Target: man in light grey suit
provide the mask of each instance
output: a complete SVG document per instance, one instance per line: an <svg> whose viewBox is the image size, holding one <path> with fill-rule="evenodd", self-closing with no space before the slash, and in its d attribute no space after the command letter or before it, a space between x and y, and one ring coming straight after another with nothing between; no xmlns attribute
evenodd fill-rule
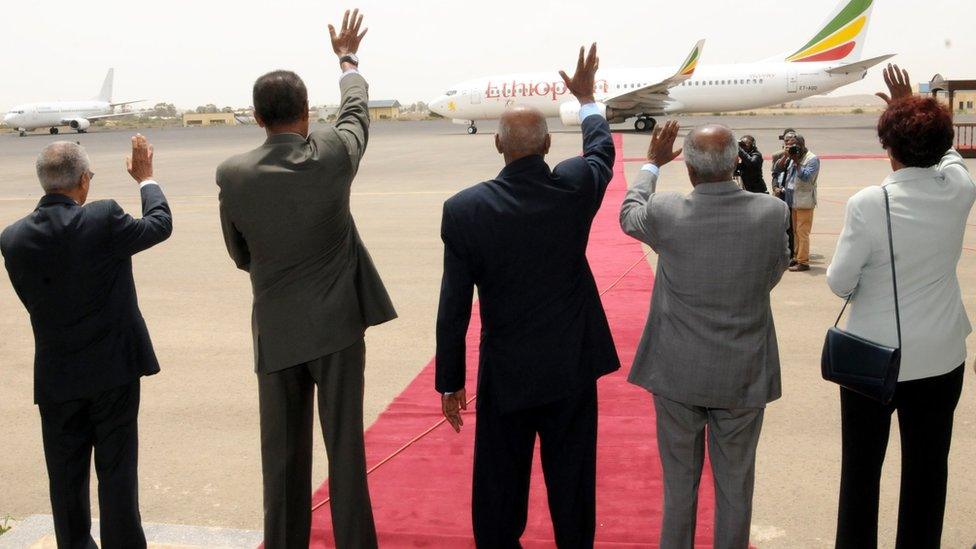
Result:
<svg viewBox="0 0 976 549"><path fill-rule="evenodd" d="M371 548L377 544L367 484L363 435L363 405L366 328L393 319L396 315L386 290L357 231L350 209L350 189L366 147L369 121L367 83L358 72L357 48L365 32L357 9L350 17L348 10L338 36L331 26L332 42L343 72L340 82L342 101L335 126L309 132L307 89L299 77L290 71L276 71L260 77L254 85L255 118L269 136L259 148L226 161L217 169L222 227L228 251L239 268L249 272L253 288L252 325L260 407L266 548L308 548L311 514L311 482L313 407L314 391L318 389L319 414L328 455L332 521L337 548Z"/></svg>
<svg viewBox="0 0 976 549"><path fill-rule="evenodd" d="M621 212L621 227L629 235L649 245L659 256L650 315L628 380L654 393L659 449L664 471L664 515L661 542L662 548L690 548L694 546L698 489L704 460L706 425L716 493L715 548L748 548L756 453L765 405L781 396L779 358L769 296L788 266L788 210L783 202L768 195L740 191L732 179L738 150L733 133L725 126L711 125L691 130L684 143L685 161L694 190L688 195L655 192L659 169L682 152L672 150L679 126L672 120L653 134L647 163L625 198Z"/></svg>

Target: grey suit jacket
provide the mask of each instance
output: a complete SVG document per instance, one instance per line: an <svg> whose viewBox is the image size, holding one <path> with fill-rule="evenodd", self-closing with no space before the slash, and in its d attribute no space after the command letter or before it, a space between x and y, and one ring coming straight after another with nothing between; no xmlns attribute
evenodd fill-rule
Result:
<svg viewBox="0 0 976 549"><path fill-rule="evenodd" d="M396 318L394 308L376 269L358 233L350 209L350 188L367 145L369 119L367 82L358 74L348 74L341 79L342 102L335 127L311 132L307 139L297 134L276 134L255 150L228 159L217 170L216 178L220 193L220 216L227 249L238 267L250 273L253 290L252 322L256 368L260 372L274 372L345 349L364 335L365 328Z"/></svg>
<svg viewBox="0 0 976 549"><path fill-rule="evenodd" d="M627 234L651 246L659 257L650 313L628 381L666 398L691 405L715 408L759 408L781 396L779 357L769 295L789 263L787 230L789 213L785 204L772 196L741 191L733 181L698 185L690 194L656 193L657 175L643 170L625 198L621 212L621 226Z"/></svg>

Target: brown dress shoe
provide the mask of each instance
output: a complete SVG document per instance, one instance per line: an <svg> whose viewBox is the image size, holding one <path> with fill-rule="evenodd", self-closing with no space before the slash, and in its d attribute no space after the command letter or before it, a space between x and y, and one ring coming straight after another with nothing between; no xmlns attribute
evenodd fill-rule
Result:
<svg viewBox="0 0 976 549"><path fill-rule="evenodd" d="M810 265L801 263L797 263L790 267L789 266L789 271L794 272L801 272L810 270Z"/></svg>

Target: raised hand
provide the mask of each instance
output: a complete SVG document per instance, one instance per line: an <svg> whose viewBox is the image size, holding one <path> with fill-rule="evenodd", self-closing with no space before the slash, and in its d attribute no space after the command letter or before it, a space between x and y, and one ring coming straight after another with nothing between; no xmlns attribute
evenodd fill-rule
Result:
<svg viewBox="0 0 976 549"><path fill-rule="evenodd" d="M907 70L901 69L897 66L889 63L887 67L883 70L883 77L889 91L890 95L881 92L875 94L889 104L902 98L909 97L913 94Z"/></svg>
<svg viewBox="0 0 976 549"><path fill-rule="evenodd" d="M466 390L463 388L449 395L442 395L442 412L455 431L459 433L463 424L463 420L461 416L461 410L467 410Z"/></svg>
<svg viewBox="0 0 976 549"><path fill-rule="evenodd" d="M139 183L152 179L153 175L153 147L148 142L146 138L140 134L137 134L131 138L132 148L132 155L126 158L126 167L129 174Z"/></svg>
<svg viewBox="0 0 976 549"><path fill-rule="evenodd" d="M572 78L567 75L565 71L558 71L569 90L581 104L594 102L595 76L599 66L599 59L597 56L597 44L593 43L589 51L588 55L584 58L585 47L580 48L579 56L576 70Z"/></svg>
<svg viewBox="0 0 976 549"><path fill-rule="evenodd" d="M354 9L350 15L350 11L346 10L344 16L342 26L337 35L334 25L328 24L333 49L335 54L340 58L349 54L356 54L362 39L366 34L369 28L364 28L360 31L364 16L359 14L359 9Z"/></svg>
<svg viewBox="0 0 976 549"><path fill-rule="evenodd" d="M683 149L674 150L674 144L678 134L679 126L678 122L674 120L669 120L664 126L655 128L649 145L647 158L649 163L661 167L670 162L679 156Z"/></svg>

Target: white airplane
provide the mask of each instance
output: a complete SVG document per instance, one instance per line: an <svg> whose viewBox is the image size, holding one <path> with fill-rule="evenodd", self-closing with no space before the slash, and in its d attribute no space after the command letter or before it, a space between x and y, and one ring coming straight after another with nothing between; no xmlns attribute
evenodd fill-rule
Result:
<svg viewBox="0 0 976 549"><path fill-rule="evenodd" d="M114 70L110 68L107 73L100 92L95 98L85 101L67 101L32 103L15 106L4 115L3 122L6 126L16 129L22 138L28 131L49 126L51 135L59 133L59 126L67 126L81 133L85 133L93 120L130 115L131 113L114 113L114 107L142 102L143 100L112 103L111 99L113 86Z"/></svg>
<svg viewBox="0 0 976 549"><path fill-rule="evenodd" d="M737 111L774 105L828 92L864 78L869 68L891 58L893 54L860 61L874 0L842 0L817 33L799 49L755 63L699 66L704 41L699 41L678 70L670 67L601 70L598 74L595 88L597 104L611 123L620 123L635 117L634 127L638 131L652 131L656 123L653 117L681 113L703 113ZM538 108L548 117L560 117L564 125L579 125L579 105L568 91L557 72L545 73L500 75L464 81L429 103L432 111L457 123L468 125L468 134L477 134L476 120L498 119L509 106L522 105Z"/></svg>

